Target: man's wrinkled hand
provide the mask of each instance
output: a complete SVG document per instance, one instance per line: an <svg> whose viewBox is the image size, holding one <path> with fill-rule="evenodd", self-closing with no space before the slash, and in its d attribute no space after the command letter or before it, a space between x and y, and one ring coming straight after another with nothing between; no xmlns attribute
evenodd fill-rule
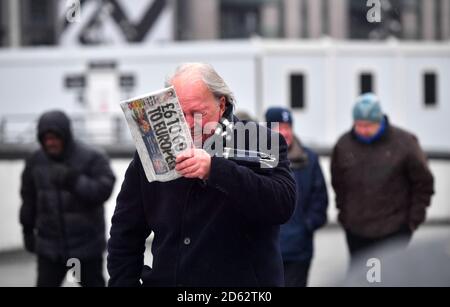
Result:
<svg viewBox="0 0 450 307"><path fill-rule="evenodd" d="M202 149L193 148L185 151L179 154L176 159L176 171L184 177L189 178L198 178L204 180L208 178L209 176L211 165L211 157L206 151Z"/></svg>

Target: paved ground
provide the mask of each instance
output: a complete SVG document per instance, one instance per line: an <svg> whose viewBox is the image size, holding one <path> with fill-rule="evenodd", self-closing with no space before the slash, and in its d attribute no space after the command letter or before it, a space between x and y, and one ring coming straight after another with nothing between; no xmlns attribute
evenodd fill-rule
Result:
<svg viewBox="0 0 450 307"><path fill-rule="evenodd" d="M310 286L325 286L334 285L345 276L348 265L348 254L346 246L344 234L340 228L336 226L329 226L317 232L315 239L315 255L310 273ZM36 265L34 256L22 251L13 251L15 252L0 253L0 286L34 286L36 277ZM413 246L432 239L436 236L450 235L450 226L423 226L415 235L411 244ZM151 261L151 257L147 255L146 262ZM64 286L74 286L72 284L65 282ZM107 274L105 269L105 276Z"/></svg>

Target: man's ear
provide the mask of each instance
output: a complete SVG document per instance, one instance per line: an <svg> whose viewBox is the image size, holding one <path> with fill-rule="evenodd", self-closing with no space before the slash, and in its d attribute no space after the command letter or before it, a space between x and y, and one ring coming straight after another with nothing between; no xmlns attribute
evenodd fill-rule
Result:
<svg viewBox="0 0 450 307"><path fill-rule="evenodd" d="M220 116L221 117L222 117L225 111L226 107L226 100L225 96L221 96L221 98L219 100Z"/></svg>

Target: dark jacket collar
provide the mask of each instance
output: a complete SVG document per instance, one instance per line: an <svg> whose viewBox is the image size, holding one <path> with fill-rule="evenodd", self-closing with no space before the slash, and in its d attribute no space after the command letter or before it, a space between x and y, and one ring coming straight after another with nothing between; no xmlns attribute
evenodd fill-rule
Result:
<svg viewBox="0 0 450 307"><path fill-rule="evenodd" d="M306 167L308 163L308 156L302 145L300 141L297 137L294 137L294 139L288 151L288 159L290 160L292 169L300 169Z"/></svg>
<svg viewBox="0 0 450 307"><path fill-rule="evenodd" d="M220 156L244 164L260 168L262 166L271 169L275 167L278 162L277 158L270 154L260 151L249 150L246 148L237 148L238 145L244 145L232 141L233 137L236 142L237 133L239 129L235 129L235 125L237 122L241 122L233 113L234 105L229 104L226 109L216 128L215 133L204 142L203 147L210 155ZM221 144L221 146L225 146L230 140L234 147L233 148L224 147L223 150L216 150L216 144ZM256 121L254 124L257 125Z"/></svg>
<svg viewBox="0 0 450 307"><path fill-rule="evenodd" d="M384 115L385 124L384 133L376 140L372 143L368 144L375 144L387 139L390 133L390 124L389 119L387 115ZM359 141L353 126L350 132L351 135L354 140L359 142L363 144L363 143Z"/></svg>

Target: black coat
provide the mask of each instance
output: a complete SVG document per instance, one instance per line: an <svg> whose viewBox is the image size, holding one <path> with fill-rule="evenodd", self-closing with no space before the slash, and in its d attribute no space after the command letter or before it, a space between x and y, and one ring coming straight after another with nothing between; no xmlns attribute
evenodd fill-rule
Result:
<svg viewBox="0 0 450 307"><path fill-rule="evenodd" d="M410 133L391 125L387 122L387 127L385 132L378 140L371 144L364 144L357 140L353 130L343 135L334 147L331 163L331 177L336 196L336 205L339 210L339 220L345 229L356 235L369 238L380 238L396 232L405 227L416 229L426 218L426 208L430 205L431 197L434 192L434 180L427 163L426 157L419 145L417 138Z"/></svg>
<svg viewBox="0 0 450 307"><path fill-rule="evenodd" d="M298 146L304 157L301 163L295 161L295 158L291 158L291 167L293 171L297 186L297 196L296 207L293 215L287 223L281 226L280 235L280 243L284 262L299 261L310 261L313 256L313 233L325 224L327 220L328 197L327 192L326 185L317 154L308 148L295 141L294 146Z"/></svg>
<svg viewBox="0 0 450 307"><path fill-rule="evenodd" d="M279 140L279 163L275 168L269 169L252 168L250 161L231 160L216 156L212 157L210 174L208 180L180 178L169 182L147 182L139 157L136 154L127 171L112 220L111 235L108 245L108 270L110 275L109 286L138 286L142 271L144 285L155 286L283 286L283 270L279 244L279 225L287 221L292 214L295 204L295 183L289 168L286 143L279 135L275 135ZM155 236L152 244L153 264L151 269L143 270L143 263L146 239L153 230Z"/></svg>
<svg viewBox="0 0 450 307"><path fill-rule="evenodd" d="M41 149L32 154L27 160L22 177L21 195L23 202L20 212L20 221L22 225L27 248L32 249L38 254L54 260L63 260L69 258L89 259L101 256L105 248L105 228L103 204L109 197L112 191L115 179L106 156L99 152L72 140L69 120L59 112L50 112L41 118L38 129L38 134L40 141L45 131L51 131L61 136L65 141L65 148L64 155L58 160L52 159ZM54 169L66 168L73 174L69 184L62 186L54 182L53 175Z"/></svg>

